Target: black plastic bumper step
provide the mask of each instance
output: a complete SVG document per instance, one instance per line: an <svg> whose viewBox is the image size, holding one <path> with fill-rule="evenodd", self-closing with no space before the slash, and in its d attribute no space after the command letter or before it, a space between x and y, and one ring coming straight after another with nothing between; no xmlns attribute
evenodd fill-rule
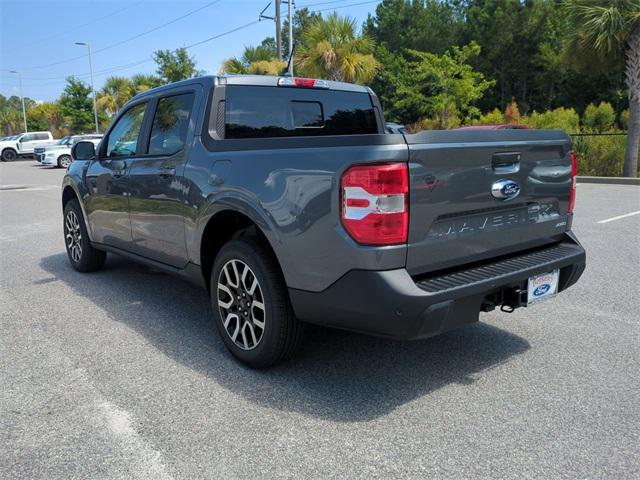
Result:
<svg viewBox="0 0 640 480"><path fill-rule="evenodd" d="M575 256L580 250L572 245L561 244L542 249L519 256L513 257L468 269L420 280L415 283L421 289L430 293L439 293L444 291L467 286L513 274L518 272L552 263Z"/></svg>

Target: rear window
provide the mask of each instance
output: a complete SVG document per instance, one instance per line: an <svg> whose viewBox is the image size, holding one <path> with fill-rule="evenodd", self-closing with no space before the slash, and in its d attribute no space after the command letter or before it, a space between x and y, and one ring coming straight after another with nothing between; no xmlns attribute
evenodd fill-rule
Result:
<svg viewBox="0 0 640 480"><path fill-rule="evenodd" d="M225 138L231 139L309 136L370 134L379 133L374 110L370 96L366 93L312 89L242 86L227 86L225 109Z"/></svg>

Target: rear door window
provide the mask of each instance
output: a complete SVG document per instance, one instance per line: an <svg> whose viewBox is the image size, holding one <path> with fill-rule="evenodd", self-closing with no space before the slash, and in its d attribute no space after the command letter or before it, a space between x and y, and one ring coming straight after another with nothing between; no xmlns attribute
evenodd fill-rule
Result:
<svg viewBox="0 0 640 480"><path fill-rule="evenodd" d="M375 112L370 96L364 92L350 92L331 90L245 86L229 85L227 89L225 107L225 138L231 139L309 136L370 134L378 133Z"/></svg>
<svg viewBox="0 0 640 480"><path fill-rule="evenodd" d="M152 155L170 155L175 153L182 149L186 141L190 117L194 101L194 92L161 98L159 99L154 117L149 143L148 153Z"/></svg>

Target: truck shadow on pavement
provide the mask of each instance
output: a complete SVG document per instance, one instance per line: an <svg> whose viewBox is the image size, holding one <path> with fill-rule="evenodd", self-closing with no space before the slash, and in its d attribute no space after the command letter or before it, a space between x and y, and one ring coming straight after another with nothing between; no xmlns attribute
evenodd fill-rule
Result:
<svg viewBox="0 0 640 480"><path fill-rule="evenodd" d="M94 274L81 274L71 269L65 253L44 257L41 261L42 268L105 311L112 321L122 323L135 330L165 355L187 367L195 370L230 391L262 406L342 422L357 422L375 419L442 387L454 383L465 385L472 383L481 372L503 363L513 356L528 350L529 344L525 339L489 325L479 323L423 341L399 342L308 325L301 350L291 361L268 370L254 371L237 363L226 350L211 319L212 315L207 292L175 277L159 272L110 254L104 269Z"/></svg>

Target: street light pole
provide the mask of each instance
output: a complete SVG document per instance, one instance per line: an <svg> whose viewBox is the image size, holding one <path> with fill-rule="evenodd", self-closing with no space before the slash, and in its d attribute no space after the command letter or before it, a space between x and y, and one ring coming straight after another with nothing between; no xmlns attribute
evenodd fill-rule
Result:
<svg viewBox="0 0 640 480"><path fill-rule="evenodd" d="M28 130L27 125L27 121L25 103L23 92L22 77L22 75L20 71L11 70L10 73L14 73L18 75L20 89L20 93L22 105L24 128L25 134Z"/></svg>
<svg viewBox="0 0 640 480"><path fill-rule="evenodd" d="M85 42L75 42L76 45L87 46L88 50L89 62L92 91L93 99L94 117L96 134L99 134L99 128L97 110L96 95L93 75L92 54L91 48L89 43Z"/></svg>

